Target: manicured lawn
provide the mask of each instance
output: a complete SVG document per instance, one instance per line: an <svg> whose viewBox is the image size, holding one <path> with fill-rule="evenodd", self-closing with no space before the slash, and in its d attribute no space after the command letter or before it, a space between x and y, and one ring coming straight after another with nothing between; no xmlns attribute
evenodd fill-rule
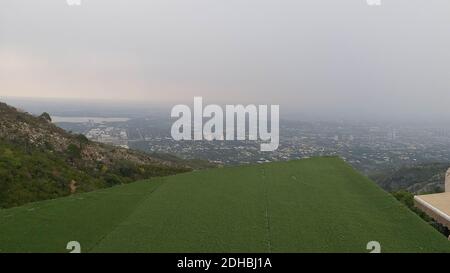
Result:
<svg viewBox="0 0 450 273"><path fill-rule="evenodd" d="M134 183L109 189L52 200L0 211L0 252L68 252L65 248L68 241L80 241L83 252L368 252L365 247L369 241L380 241L383 252L450 252L450 243L444 237L368 179L360 175L338 158L315 158L304 160L199 171Z"/></svg>

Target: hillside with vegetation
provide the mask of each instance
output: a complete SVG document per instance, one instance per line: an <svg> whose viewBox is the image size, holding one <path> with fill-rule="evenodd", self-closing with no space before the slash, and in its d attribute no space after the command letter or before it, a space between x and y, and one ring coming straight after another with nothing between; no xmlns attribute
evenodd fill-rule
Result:
<svg viewBox="0 0 450 273"><path fill-rule="evenodd" d="M431 193L444 192L444 186L445 174L450 165L450 163L425 163L423 164L418 164L414 166L406 166L396 169L380 171L377 173L370 176L374 181L384 189L389 192L402 190L417 194Z"/></svg>
<svg viewBox="0 0 450 273"><path fill-rule="evenodd" d="M67 243L74 240L80 243L82 252L262 252L368 252L367 243L375 240L381 244L381 252L450 252L450 241L370 180L358 173L339 158L313 158L302 160L211 169L152 179L88 193L78 194L63 198L28 204L22 207L0 210L0 252L66 252Z"/></svg>
<svg viewBox="0 0 450 273"><path fill-rule="evenodd" d="M89 141L84 135L75 135L67 132L51 123L51 119L47 112L38 117L34 116L0 102L0 208L18 206L29 202L65 196L79 192L85 192L153 177L169 175L189 171L193 168L189 163L179 160L175 161L156 157L140 152Z"/></svg>

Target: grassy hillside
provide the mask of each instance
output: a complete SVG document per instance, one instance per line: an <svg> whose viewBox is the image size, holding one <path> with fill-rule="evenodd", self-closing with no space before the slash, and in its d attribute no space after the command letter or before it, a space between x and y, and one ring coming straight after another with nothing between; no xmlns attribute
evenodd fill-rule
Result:
<svg viewBox="0 0 450 273"><path fill-rule="evenodd" d="M370 241L380 241L383 252L450 252L450 243L444 237L371 181L357 173L339 158L316 158L305 160L229 168L213 169L163 177L64 198L34 203L16 208L0 210L0 252L66 252L65 247L68 241L80 241L83 252L368 252L365 245Z"/></svg>

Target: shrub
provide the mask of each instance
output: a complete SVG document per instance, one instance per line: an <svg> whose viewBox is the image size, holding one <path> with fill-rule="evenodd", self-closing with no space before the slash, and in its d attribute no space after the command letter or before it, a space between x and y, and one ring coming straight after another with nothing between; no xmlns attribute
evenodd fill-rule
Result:
<svg viewBox="0 0 450 273"><path fill-rule="evenodd" d="M67 154L71 160L77 159L81 158L81 150L77 145L71 144L67 147Z"/></svg>
<svg viewBox="0 0 450 273"><path fill-rule="evenodd" d="M43 113L38 117L45 120L49 122L53 121L52 120L50 116L47 112L45 112Z"/></svg>

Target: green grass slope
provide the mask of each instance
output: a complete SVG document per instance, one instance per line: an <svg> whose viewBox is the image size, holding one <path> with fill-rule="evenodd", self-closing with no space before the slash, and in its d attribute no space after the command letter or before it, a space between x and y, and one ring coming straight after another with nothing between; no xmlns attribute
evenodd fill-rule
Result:
<svg viewBox="0 0 450 273"><path fill-rule="evenodd" d="M365 247L369 241L380 241L383 252L450 252L450 243L444 237L368 179L359 174L338 158L315 158L313 159L199 171L133 183L108 189L47 201L34 203L18 208L0 210L0 252L68 252L65 248L67 242L75 240L81 243L82 252L368 252Z"/></svg>

